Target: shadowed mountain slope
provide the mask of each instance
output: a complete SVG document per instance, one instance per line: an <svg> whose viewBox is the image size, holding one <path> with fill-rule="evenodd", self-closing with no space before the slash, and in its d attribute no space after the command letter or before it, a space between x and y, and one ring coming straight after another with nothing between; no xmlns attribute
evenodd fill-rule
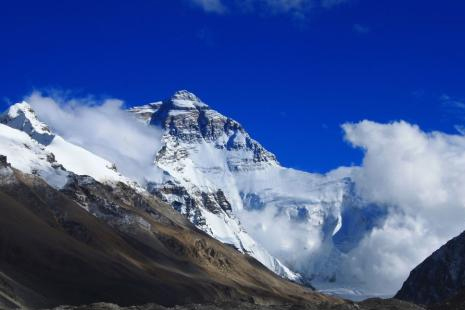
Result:
<svg viewBox="0 0 465 310"><path fill-rule="evenodd" d="M400 290L396 296L397 298L410 301L421 304L439 304L449 300L453 303L457 303L461 300L464 305L465 300L463 292L465 292L465 233L462 234L451 240L435 252L412 271Z"/></svg>
<svg viewBox="0 0 465 310"><path fill-rule="evenodd" d="M55 190L38 177L22 173L8 166L3 157L0 178L0 288L0 300L4 307L24 306L33 307L48 307L63 304L85 304L104 301L117 303L124 306L152 302L168 306L184 303L229 300L238 300L269 303L278 302L326 302L339 303L339 300L321 295L276 276L255 260L211 238L197 229L168 206L123 184L112 187L98 183L89 177L72 176L62 191Z"/></svg>

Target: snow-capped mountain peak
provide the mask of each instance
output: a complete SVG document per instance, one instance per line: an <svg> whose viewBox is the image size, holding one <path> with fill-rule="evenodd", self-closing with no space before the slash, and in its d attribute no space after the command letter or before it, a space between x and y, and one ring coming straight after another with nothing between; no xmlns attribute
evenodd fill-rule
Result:
<svg viewBox="0 0 465 310"><path fill-rule="evenodd" d="M170 99L164 100L152 114L149 124L161 128L164 132L163 141L165 145L158 155L158 159L163 162L165 158L170 162L174 152L179 160L187 153L191 155L199 154L201 148L210 148L209 155L215 157L215 167L220 162L226 161L229 170L248 170L261 169L266 166L274 166L279 165L275 156L260 145L257 141L253 140L250 136L238 122L221 114L207 105L194 94L183 90L175 93ZM141 111L147 111L147 106L130 109L141 119L146 118L148 114L142 114ZM203 156L203 164L208 157Z"/></svg>
<svg viewBox="0 0 465 310"><path fill-rule="evenodd" d="M34 139L45 145L50 143L53 140L54 136L47 125L40 121L32 108L27 102L23 101L23 102L12 105L7 111L0 115L0 123L4 124L8 126L22 131L26 133Z"/></svg>
<svg viewBox="0 0 465 310"><path fill-rule="evenodd" d="M157 154L154 164L170 176L169 181L158 184L154 182L150 186L149 190L168 203L185 216L199 228L222 242L232 245L240 251L251 255L279 275L297 281L301 277L290 270L253 239L244 229L231 209L241 209L240 194L235 190L233 172L242 171L254 171L278 166L275 156L263 148L259 143L252 139L239 123L223 115L211 108L195 95L182 89L169 98L158 103L135 107L129 109L135 116L149 125L158 127L163 131L162 142L163 146ZM146 120L151 113L150 122Z"/></svg>
<svg viewBox="0 0 465 310"><path fill-rule="evenodd" d="M46 124L41 121L31 105L24 101L10 106L0 117L0 146L1 154L9 157L14 167L24 172L37 174L41 176L51 185L58 188L62 187L66 182L66 178L70 172L80 175L86 175L105 183L116 183L121 182L136 187L136 183L121 175L117 170L114 164L79 146L69 142L59 135L53 132Z"/></svg>
<svg viewBox="0 0 465 310"><path fill-rule="evenodd" d="M209 108L207 104L206 104L198 97L194 94L186 90L180 90L174 93L174 94L168 102L172 104L178 108L185 109L205 108Z"/></svg>
<svg viewBox="0 0 465 310"><path fill-rule="evenodd" d="M319 175L282 167L274 155L251 137L240 123L216 111L193 94L186 91L179 91L156 107L152 105L132 108L135 115L141 119L140 111L153 110L149 124L163 130L162 146L153 163L171 177L171 183L154 184L154 190L160 197L171 204L201 229L223 242L231 244L240 250L253 256L280 275L293 279L299 279L297 275L285 269L281 262L293 271L298 272L322 288L346 287L348 282L355 281L341 269L346 252L357 246L364 236L383 221L385 212L382 207L364 208L365 203L358 198L352 188L350 177L352 169L326 175ZM294 235L290 240L286 235ZM270 244L270 238L276 239Z"/></svg>

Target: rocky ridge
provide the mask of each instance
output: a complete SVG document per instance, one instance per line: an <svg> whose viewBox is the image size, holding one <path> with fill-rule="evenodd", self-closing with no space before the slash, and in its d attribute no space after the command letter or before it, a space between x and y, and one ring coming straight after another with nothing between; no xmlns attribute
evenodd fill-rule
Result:
<svg viewBox="0 0 465 310"><path fill-rule="evenodd" d="M450 300L452 304L457 303L465 290L465 232L448 242L426 259L412 271L400 290L396 295L397 298L421 304L440 304ZM465 301L465 298L460 299Z"/></svg>

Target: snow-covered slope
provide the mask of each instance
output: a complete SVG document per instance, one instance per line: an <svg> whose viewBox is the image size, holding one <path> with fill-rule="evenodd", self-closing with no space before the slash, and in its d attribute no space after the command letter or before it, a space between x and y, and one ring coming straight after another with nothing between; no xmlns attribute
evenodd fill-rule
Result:
<svg viewBox="0 0 465 310"><path fill-rule="evenodd" d="M12 166L26 173L33 174L40 176L52 186L56 188L61 188L66 184L69 173L56 161L52 153L46 150L44 146L40 144L25 133L2 124L0 124L0 154L6 156L9 160Z"/></svg>
<svg viewBox="0 0 465 310"><path fill-rule="evenodd" d="M108 183L115 183L122 182L132 186L136 186L134 182L120 174L112 163L78 146L68 142L61 137L53 133L48 126L39 120L30 105L25 102L14 104L0 116L0 137L2 137L2 144L0 148L0 154L7 156L15 168L27 173L33 172L42 176L51 186L61 188L66 182L67 171L80 175L88 175L101 182Z"/></svg>
<svg viewBox="0 0 465 310"><path fill-rule="evenodd" d="M373 208L362 208L365 204L355 194L350 176L353 169L341 169L326 175L312 174L282 167L275 156L250 137L240 124L212 109L193 94L186 91L179 91L170 98L161 102L132 109L136 116L151 126L157 126L163 130L163 146L156 157L155 164L172 177L171 181L152 184L152 191L171 204L200 228L223 242L230 243L236 247L256 257L271 269L274 268L259 253L263 251L276 257L292 270L299 273L324 289L351 285L358 280L345 275L341 267L345 253L355 247L365 234L382 222L384 214L383 208Z"/></svg>

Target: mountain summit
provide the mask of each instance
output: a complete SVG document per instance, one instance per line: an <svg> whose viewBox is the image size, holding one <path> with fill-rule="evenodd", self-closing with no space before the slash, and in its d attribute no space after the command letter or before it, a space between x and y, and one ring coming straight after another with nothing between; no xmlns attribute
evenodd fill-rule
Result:
<svg viewBox="0 0 465 310"><path fill-rule="evenodd" d="M344 253L355 247L371 229L382 223L383 211L368 215L363 202L356 197L350 178L350 169L338 174L325 176L298 171L282 167L275 156L252 138L240 123L211 108L195 95L187 91L179 91L166 100L130 109L136 116L150 126L162 129L162 146L153 163L171 177L162 182L154 182L150 184L151 191L186 216L199 228L221 241L232 245L244 253L248 253L279 274L294 280L308 281L308 279L329 291L336 286L348 287L354 282L353 277L347 275L341 267ZM296 277L283 264L304 277ZM273 243L269 243L270 237L275 239ZM276 221L280 223L279 227L275 226ZM288 235L294 236L289 241Z"/></svg>
<svg viewBox="0 0 465 310"><path fill-rule="evenodd" d="M370 294L371 287L347 269L346 255L362 241L364 236L383 223L385 213L381 207L364 208L365 204L355 193L350 168L326 175L313 174L282 167L275 156L251 137L241 124L211 108L195 95L186 91L178 91L168 99L130 108L130 112L147 126L157 127L161 132L161 147L155 148L151 168L155 172L137 179L140 183L118 172L114 164L102 157L85 149L84 145L75 145L54 132L53 125L42 123L31 107L25 103L14 104L0 119L0 155L6 155L14 168L40 177L55 189L61 191L88 181L84 178L76 180L74 176L85 176L111 187L121 183L138 192L154 196L166 203L205 233L244 254L251 256L276 274L293 281L313 285L328 292L353 291L346 288L356 288ZM82 194L74 193L72 198L90 212L106 217L101 211L80 198ZM118 221L131 220L118 217Z"/></svg>
<svg viewBox="0 0 465 310"><path fill-rule="evenodd" d="M4 124L8 126L22 131L26 133L34 139L39 141L43 144L48 144L52 141L54 137L47 125L39 120L37 116L32 108L28 103L23 101L12 106L6 111L0 115L0 123Z"/></svg>
<svg viewBox="0 0 465 310"><path fill-rule="evenodd" d="M179 107L192 108L208 108L208 105L207 105L198 97L194 94L186 90L180 90L175 92L168 102L170 102Z"/></svg>
<svg viewBox="0 0 465 310"><path fill-rule="evenodd" d="M227 117L212 109L204 103L195 95L189 92L183 90L175 93L170 99L163 101L156 111L151 115L150 125L161 127L165 132L164 138L165 146L164 152L168 152L185 153L180 150L187 148L191 148L197 145L211 145L216 149L229 151L222 154L227 156L227 159L230 170L243 170L260 168L263 165L277 165L278 163L275 156L266 150L248 134L238 122Z"/></svg>

